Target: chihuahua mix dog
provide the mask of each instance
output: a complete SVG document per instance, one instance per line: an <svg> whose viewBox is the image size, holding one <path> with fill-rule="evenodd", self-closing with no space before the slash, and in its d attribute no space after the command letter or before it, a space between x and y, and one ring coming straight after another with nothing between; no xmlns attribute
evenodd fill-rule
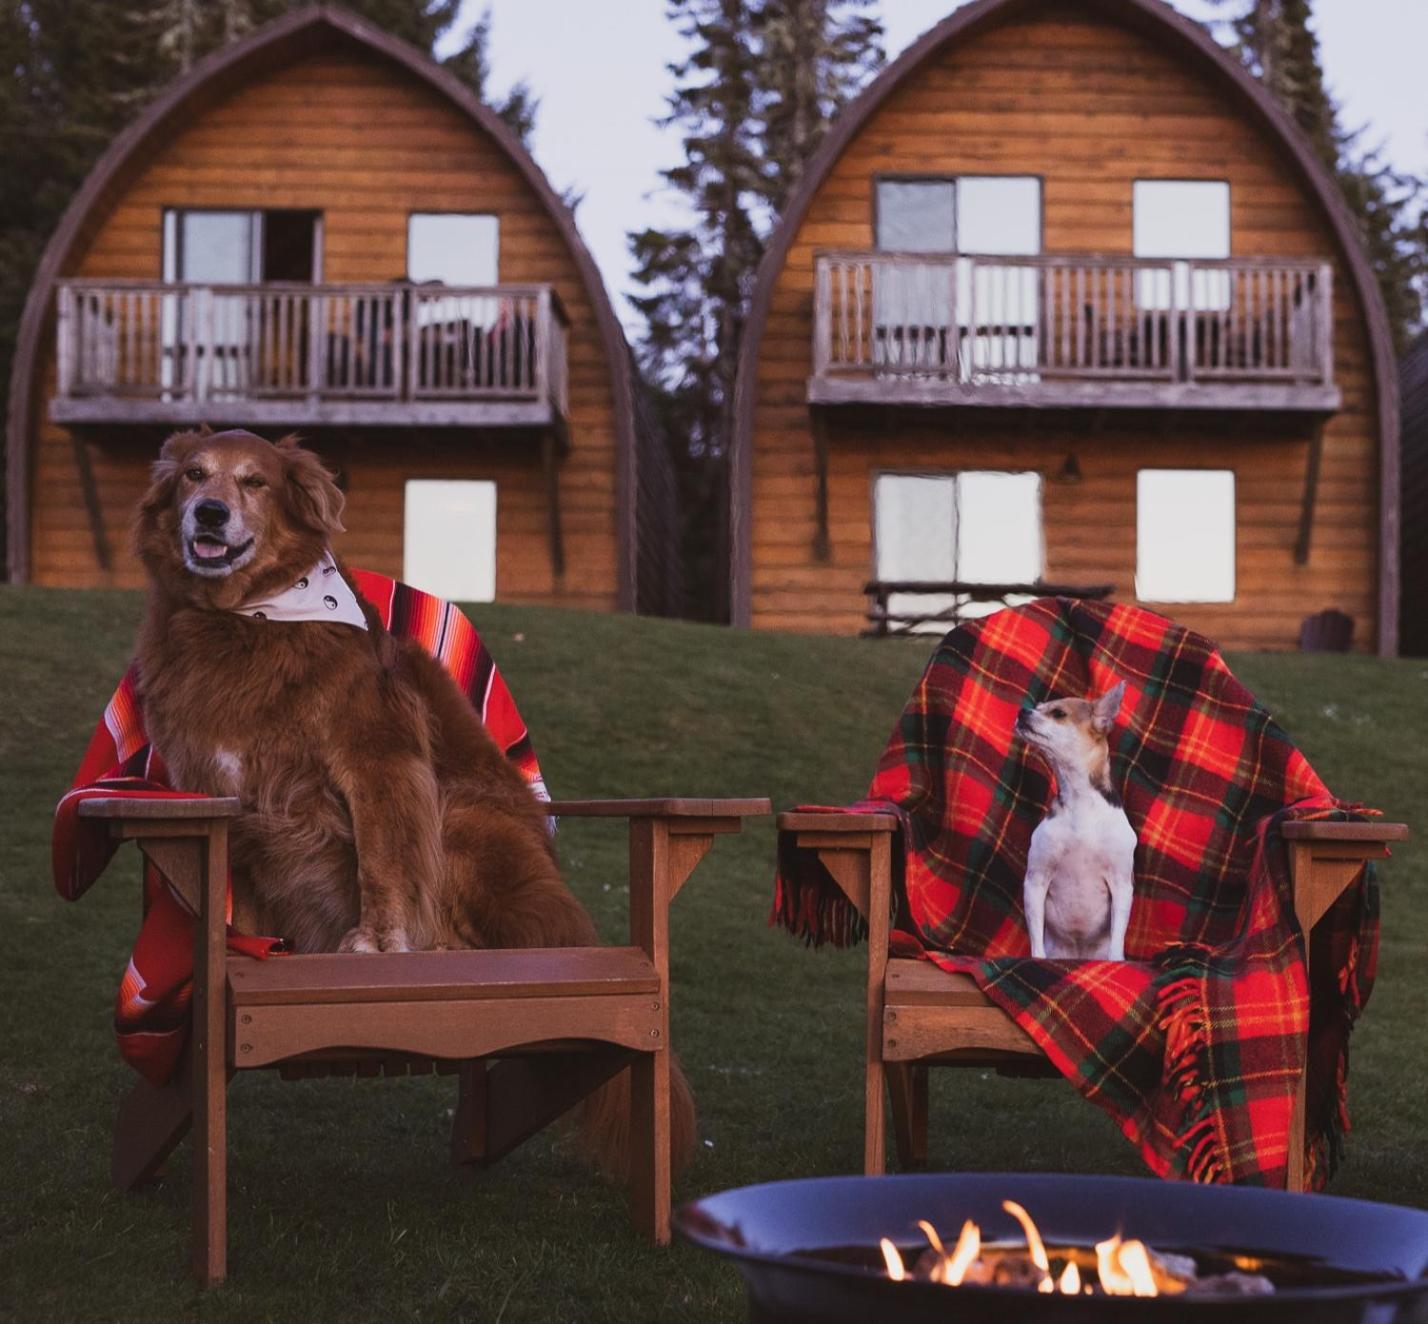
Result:
<svg viewBox="0 0 1428 1324"><path fill-rule="evenodd" d="M1024 885L1024 909L1033 957L1125 960L1124 944L1133 898L1133 862L1137 839L1111 781L1107 737L1126 691L1124 680L1098 699L1055 699L1018 713L1015 732L1049 761L1058 784L1055 802L1032 836Z"/></svg>

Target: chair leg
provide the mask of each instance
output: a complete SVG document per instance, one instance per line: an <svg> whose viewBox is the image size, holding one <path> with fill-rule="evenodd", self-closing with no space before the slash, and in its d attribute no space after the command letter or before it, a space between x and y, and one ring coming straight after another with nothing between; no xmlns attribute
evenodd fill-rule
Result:
<svg viewBox="0 0 1428 1324"><path fill-rule="evenodd" d="M885 1068L880 1058L870 1055L866 1065L865 1094L865 1138L864 1169L865 1175L882 1175L886 1169L885 1136Z"/></svg>
<svg viewBox="0 0 1428 1324"><path fill-rule="evenodd" d="M894 1063L886 1066L898 1162L900 1169L910 1170L927 1166L928 1108L928 1067L916 1064Z"/></svg>
<svg viewBox="0 0 1428 1324"><path fill-rule="evenodd" d="M461 1063L458 1073L458 1096L451 1133L451 1161L459 1165L480 1162L486 1158L488 1131L488 1067L485 1059L474 1059Z"/></svg>
<svg viewBox="0 0 1428 1324"><path fill-rule="evenodd" d="M1296 1090L1289 1132L1288 1145L1286 1190L1301 1192L1306 1189L1305 1157L1307 1071L1300 1077Z"/></svg>
<svg viewBox="0 0 1428 1324"><path fill-rule="evenodd" d="M115 1125L111 1163L111 1179L118 1189L129 1193L153 1180L161 1166L189 1130L193 1119L191 1072L186 1058L165 1087L155 1087L141 1077L121 1103Z"/></svg>
<svg viewBox="0 0 1428 1324"><path fill-rule="evenodd" d="M636 1228L657 1244L668 1244L671 1238L670 1217L671 1210L670 1055L665 1051L638 1054L630 1068L631 1088L631 1154L630 1195L632 1215Z"/></svg>

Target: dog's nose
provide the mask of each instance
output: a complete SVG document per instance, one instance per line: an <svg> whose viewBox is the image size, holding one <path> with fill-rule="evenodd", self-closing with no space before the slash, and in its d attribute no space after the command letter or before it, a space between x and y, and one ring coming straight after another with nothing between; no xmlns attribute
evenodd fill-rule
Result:
<svg viewBox="0 0 1428 1324"><path fill-rule="evenodd" d="M231 512L224 502L213 499L205 499L196 505L194 513L196 521L202 528L222 528L228 521Z"/></svg>

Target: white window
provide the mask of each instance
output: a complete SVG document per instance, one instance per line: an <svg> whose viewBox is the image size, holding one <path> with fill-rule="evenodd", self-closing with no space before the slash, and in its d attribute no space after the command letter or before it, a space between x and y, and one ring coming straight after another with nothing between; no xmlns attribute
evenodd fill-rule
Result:
<svg viewBox="0 0 1428 1324"><path fill-rule="evenodd" d="M964 583L1031 584L1042 578L1044 559L1039 473L971 472L956 474L880 474L874 481L875 574L878 581L927 584ZM997 611L999 603L972 603L966 596L943 593L899 594L891 596L888 608L896 615L932 615L957 609L962 617ZM941 632L948 622L923 627Z"/></svg>
<svg viewBox="0 0 1428 1324"><path fill-rule="evenodd" d="M1191 271L1190 259L1222 259L1230 257L1230 191L1228 182L1193 180L1137 180L1133 186L1133 252L1136 257L1176 259L1167 271L1142 273L1137 299L1143 308L1169 309L1173 278L1177 308L1205 311L1224 309L1229 305L1229 281L1227 272L1208 270Z"/></svg>
<svg viewBox="0 0 1428 1324"><path fill-rule="evenodd" d="M458 286L483 286L496 284L498 277L498 219L494 215L454 213L414 213L409 216L408 234L407 278L415 282L437 281Z"/></svg>
<svg viewBox="0 0 1428 1324"><path fill-rule="evenodd" d="M1137 539L1136 596L1144 602L1231 602L1235 596L1235 476L1233 471L1149 469L1137 473Z"/></svg>
<svg viewBox="0 0 1428 1324"><path fill-rule="evenodd" d="M413 586L453 601L493 602L496 585L496 483L487 481L409 480L405 488L404 561L403 579Z"/></svg>
<svg viewBox="0 0 1428 1324"><path fill-rule="evenodd" d="M1033 269L961 258L954 262L882 264L875 269L875 355L892 370L955 372L964 379L989 372L1018 380L1036 363L1035 338L1037 274ZM1036 255L1041 249L1042 204L1040 179L1029 176L963 176L952 179L882 179L877 184L877 243L881 250L906 253L969 254L983 257Z"/></svg>

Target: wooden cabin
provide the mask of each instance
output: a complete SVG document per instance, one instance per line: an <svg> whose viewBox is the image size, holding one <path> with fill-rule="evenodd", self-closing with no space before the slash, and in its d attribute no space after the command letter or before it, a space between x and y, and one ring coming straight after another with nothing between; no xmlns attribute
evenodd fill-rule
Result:
<svg viewBox="0 0 1428 1324"><path fill-rule="evenodd" d="M738 625L841 634L929 616L925 629L1048 585L1147 604L1236 648L1294 648L1304 618L1334 608L1353 617L1356 648L1394 653L1397 639L1397 409L1393 355L1381 299L1334 182L1272 99L1204 30L1156 0L973 0L919 39L840 115L783 214L758 276L743 348L731 469L731 600Z"/></svg>
<svg viewBox="0 0 1428 1324"><path fill-rule="evenodd" d="M1428 657L1428 331L1422 332L1404 354L1399 370L1402 406L1401 483L1403 512L1401 546L1402 585L1401 600L1401 651L1406 656Z"/></svg>
<svg viewBox="0 0 1428 1324"><path fill-rule="evenodd" d="M673 485L664 451L637 422L636 389L625 339L571 214L518 140L464 85L422 53L344 11L323 5L291 13L200 62L115 141L89 175L47 247L23 317L8 413L10 578L47 585L138 585L142 575L129 547L128 522L162 436L199 423L303 434L338 472L349 506L339 551L352 561L463 601L508 600L607 609L664 609L673 556Z"/></svg>

